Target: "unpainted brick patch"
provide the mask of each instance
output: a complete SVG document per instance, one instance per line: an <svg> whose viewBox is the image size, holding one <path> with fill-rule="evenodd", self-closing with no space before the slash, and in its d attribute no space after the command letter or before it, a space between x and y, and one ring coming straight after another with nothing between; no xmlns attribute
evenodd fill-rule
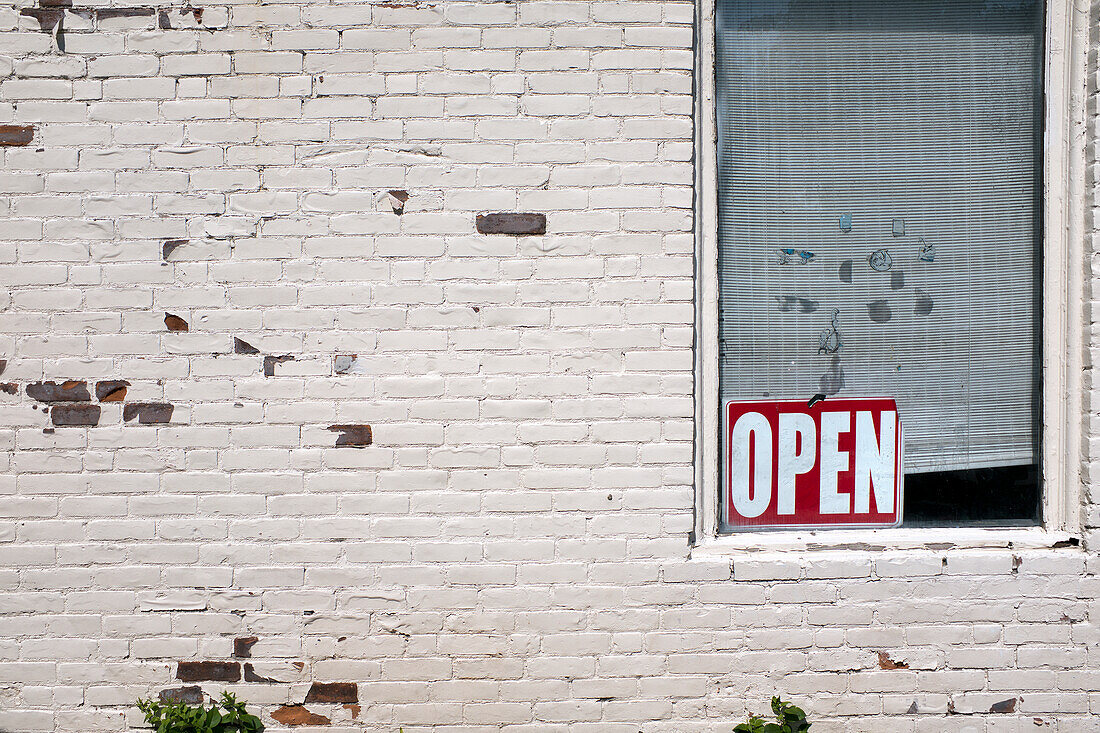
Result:
<svg viewBox="0 0 1100 733"><path fill-rule="evenodd" d="M170 422L174 409L173 404L163 403L135 403L126 404L123 409L123 418L127 423L136 417L140 424L161 424Z"/></svg>
<svg viewBox="0 0 1100 733"><path fill-rule="evenodd" d="M290 355L283 355L279 356L265 356L263 364L263 372L265 376L275 376L276 368L277 365L288 361L293 361L294 357Z"/></svg>
<svg viewBox="0 0 1100 733"><path fill-rule="evenodd" d="M123 402L127 393L127 389L130 383L124 380L104 380L96 383L96 397L99 402Z"/></svg>
<svg viewBox="0 0 1100 733"><path fill-rule="evenodd" d="M249 637L240 637L234 639L234 657L241 658L251 658L251 649L258 641L258 637L251 636Z"/></svg>
<svg viewBox="0 0 1100 733"><path fill-rule="evenodd" d="M325 683L314 682L305 697L305 703L338 703L353 704L358 702L357 684L345 682Z"/></svg>
<svg viewBox="0 0 1100 733"><path fill-rule="evenodd" d="M61 383L50 381L27 384L26 391L28 396L40 402L87 402L91 400L86 381L69 380Z"/></svg>
<svg viewBox="0 0 1100 733"><path fill-rule="evenodd" d="M479 214L476 218L476 227L478 232L484 234L539 235L546 233L546 215L537 213L492 213L488 214Z"/></svg>
<svg viewBox="0 0 1100 733"><path fill-rule="evenodd" d="M167 329L172 332L189 332L189 324L182 318L176 315L169 313L165 313L164 322Z"/></svg>
<svg viewBox="0 0 1100 733"><path fill-rule="evenodd" d="M272 714L272 718L278 722L288 726L317 725L327 725L331 723L330 719L324 716L313 713L307 709L302 705L287 705L275 710Z"/></svg>
<svg viewBox="0 0 1100 733"><path fill-rule="evenodd" d="M203 694L200 686L186 686L182 687L165 689L159 692L158 697L161 703L168 704L176 704L180 703L193 704L201 704L203 701Z"/></svg>
<svg viewBox="0 0 1100 733"><path fill-rule="evenodd" d="M329 426L327 430L340 433L335 443L336 447L364 447L372 445L372 430L370 425L361 425L344 424Z"/></svg>
<svg viewBox="0 0 1100 733"><path fill-rule="evenodd" d="M51 421L54 426L97 426L101 416L101 409L99 405L83 404L60 404L52 407L50 411Z"/></svg>
<svg viewBox="0 0 1100 733"><path fill-rule="evenodd" d="M8 147L15 146L24 146L29 144L33 141L34 127L30 125L0 125L0 146Z"/></svg>
<svg viewBox="0 0 1100 733"><path fill-rule="evenodd" d="M901 661L896 661L890 658L886 652L880 651L878 654L879 667L884 670L895 670L908 669L909 667L908 663Z"/></svg>
<svg viewBox="0 0 1100 733"><path fill-rule="evenodd" d="M18 391L18 385L15 383L8 382L10 383L0 383L0 391L10 395L15 395Z"/></svg>
<svg viewBox="0 0 1100 733"><path fill-rule="evenodd" d="M236 682L241 680L240 662L210 661L197 661L195 662L178 662L176 678L185 682L210 681Z"/></svg>
<svg viewBox="0 0 1100 733"><path fill-rule="evenodd" d="M990 713L1011 713L1015 712L1018 699L1016 698L1006 700L995 703L991 706Z"/></svg>
<svg viewBox="0 0 1100 733"><path fill-rule="evenodd" d="M104 19L124 17L148 17L154 15L156 11L153 7L121 7L117 8L100 8L96 11L98 19Z"/></svg>
<svg viewBox="0 0 1100 733"><path fill-rule="evenodd" d="M162 259L167 261L172 253L179 247L187 244L189 240L185 239L168 239L163 242L162 247Z"/></svg>
<svg viewBox="0 0 1100 733"><path fill-rule="evenodd" d="M234 337L234 354L256 354L260 353L258 349L242 339Z"/></svg>

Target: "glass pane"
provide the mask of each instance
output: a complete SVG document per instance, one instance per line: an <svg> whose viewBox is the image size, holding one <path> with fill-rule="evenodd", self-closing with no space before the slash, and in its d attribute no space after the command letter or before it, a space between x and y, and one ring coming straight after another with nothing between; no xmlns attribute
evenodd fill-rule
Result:
<svg viewBox="0 0 1100 733"><path fill-rule="evenodd" d="M904 425L906 492L913 500L911 521L920 523L1031 522L1038 520L1037 409L1039 278L1042 6L1026 0L908 2L784 0L719 0L717 22L720 230L720 387L722 399L808 399L818 393L848 397L894 397ZM969 485L983 474L1012 497L986 509L962 505L982 492L958 492L958 508L921 495ZM1012 481L981 470L1016 466Z"/></svg>

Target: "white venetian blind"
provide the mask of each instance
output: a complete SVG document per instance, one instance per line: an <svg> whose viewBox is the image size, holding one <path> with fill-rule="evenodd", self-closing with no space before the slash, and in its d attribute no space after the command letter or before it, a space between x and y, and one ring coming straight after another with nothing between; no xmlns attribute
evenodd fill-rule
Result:
<svg viewBox="0 0 1100 733"><path fill-rule="evenodd" d="M904 423L906 471L911 473L1034 463L1036 459L1037 317L1042 16L1035 2L1009 0L901 2L866 0L718 0L717 33L720 223L720 367L722 399L811 398L815 393L895 397Z"/></svg>

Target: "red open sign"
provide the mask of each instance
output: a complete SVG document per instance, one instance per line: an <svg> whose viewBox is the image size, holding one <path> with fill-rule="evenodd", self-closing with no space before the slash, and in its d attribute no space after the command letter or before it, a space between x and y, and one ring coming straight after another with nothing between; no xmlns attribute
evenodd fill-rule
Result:
<svg viewBox="0 0 1100 733"><path fill-rule="evenodd" d="M728 401L725 406L725 450L723 514L729 528L793 528L892 527L901 523L903 481L901 424L893 398L822 400L811 407L804 401Z"/></svg>

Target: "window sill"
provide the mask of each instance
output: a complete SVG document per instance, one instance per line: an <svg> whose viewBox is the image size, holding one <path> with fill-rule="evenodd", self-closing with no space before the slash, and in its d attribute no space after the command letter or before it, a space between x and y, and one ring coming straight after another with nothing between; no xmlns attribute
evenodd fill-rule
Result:
<svg viewBox="0 0 1100 733"><path fill-rule="evenodd" d="M938 551L974 549L1003 549L1007 550L1079 548L1079 540L1068 532L1033 528L903 528L872 530L837 530L769 532L747 532L710 538L695 546L690 555L695 558L743 556L761 552L871 551L916 550Z"/></svg>

